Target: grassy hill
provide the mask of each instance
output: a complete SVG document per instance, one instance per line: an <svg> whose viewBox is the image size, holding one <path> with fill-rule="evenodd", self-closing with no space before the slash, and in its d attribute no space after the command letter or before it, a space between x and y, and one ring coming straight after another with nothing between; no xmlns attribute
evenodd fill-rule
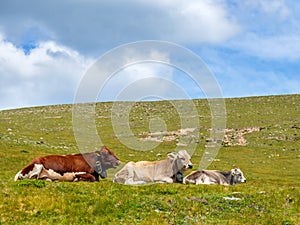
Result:
<svg viewBox="0 0 300 225"><path fill-rule="evenodd" d="M286 95L284 96L274 96L226 99L226 108L227 122L226 137L216 158L208 168L213 169L228 170L234 167L241 167L247 179L247 183L234 186L197 186L177 184L157 184L142 186L126 186L112 183L113 174L128 161L164 159L170 150L174 149L178 141L177 133L180 128L180 117L169 101L135 103L130 113L129 121L133 134L139 138L161 138L158 147L150 151L141 152L132 150L123 145L115 134L111 122L111 109L114 103L98 103L96 109L96 126L101 139L123 162L117 170L109 169L108 178L96 183L79 182L75 183L53 183L36 180L13 182L14 175L35 157L50 154L70 154L79 152L73 133L71 104L0 111L0 189L0 224L244 224L300 224L300 95ZM205 148L209 141L209 130L211 126L211 116L207 100L195 100L200 122L199 136L193 138L197 146L192 158L196 170ZM168 131L157 137L149 131L149 120L158 117L165 121ZM225 197L235 197L240 200L231 200Z"/></svg>

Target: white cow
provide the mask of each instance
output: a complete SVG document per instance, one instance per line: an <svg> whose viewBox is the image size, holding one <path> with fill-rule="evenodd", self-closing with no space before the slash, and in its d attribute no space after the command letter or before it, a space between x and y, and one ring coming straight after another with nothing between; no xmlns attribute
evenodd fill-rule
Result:
<svg viewBox="0 0 300 225"><path fill-rule="evenodd" d="M232 185L246 182L246 178L244 177L243 172L238 168L234 168L236 169L230 169L232 170L226 172L215 170L200 170L194 171L185 177L184 176L183 183L186 184L215 184L228 185Z"/></svg>
<svg viewBox="0 0 300 225"><path fill-rule="evenodd" d="M177 153L169 153L166 159L158 161L150 161L128 162L115 176L113 182L115 183L119 183L131 185L136 184L141 184L158 182L165 183L173 183L176 178L174 180L174 174L175 176L184 168L192 168L192 164L190 160L190 156L186 150L182 150Z"/></svg>

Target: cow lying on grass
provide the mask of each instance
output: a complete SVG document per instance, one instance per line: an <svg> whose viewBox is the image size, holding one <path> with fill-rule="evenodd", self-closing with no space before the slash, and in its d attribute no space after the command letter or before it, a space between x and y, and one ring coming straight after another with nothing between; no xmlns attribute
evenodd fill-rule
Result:
<svg viewBox="0 0 300 225"><path fill-rule="evenodd" d="M191 173L184 178L183 181L184 184L214 184L229 185L233 185L246 182L246 178L244 177L243 172L238 168L234 168L236 169L232 169L229 171L225 172L214 170L198 170Z"/></svg>
<svg viewBox="0 0 300 225"><path fill-rule="evenodd" d="M152 183L156 182L167 183L172 183L176 180L180 179L177 174L184 168L192 168L192 164L190 160L190 155L184 150L182 150L177 153L169 153L166 159L158 161L150 162L152 161L128 162L115 176L113 182L115 183L130 184L128 185L139 184Z"/></svg>
<svg viewBox="0 0 300 225"><path fill-rule="evenodd" d="M44 179L50 181L99 181L99 174L101 178L107 177L106 170L110 168L116 168L120 163L119 159L115 155L112 151L107 148L108 147L103 146L100 150L93 152L81 154L66 155L64 156L57 155L53 155L38 157L33 160L26 166L20 171L15 176L14 180L24 179L26 178L31 179L35 178L40 179Z"/></svg>

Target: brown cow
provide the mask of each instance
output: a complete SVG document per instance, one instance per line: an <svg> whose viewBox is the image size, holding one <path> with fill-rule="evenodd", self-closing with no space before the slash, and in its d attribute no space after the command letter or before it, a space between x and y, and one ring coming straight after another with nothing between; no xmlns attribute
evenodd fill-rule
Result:
<svg viewBox="0 0 300 225"><path fill-rule="evenodd" d="M33 160L26 166L22 170L17 173L14 180L17 180L27 178L31 179L32 178L44 179L48 180L69 181L81 180L86 181L99 181L99 174L101 178L107 177L106 170L110 168L116 168L120 163L119 159L115 155L114 153L105 146L102 146L101 150L93 152L80 154L67 155L63 156L59 155L53 155L38 157Z"/></svg>

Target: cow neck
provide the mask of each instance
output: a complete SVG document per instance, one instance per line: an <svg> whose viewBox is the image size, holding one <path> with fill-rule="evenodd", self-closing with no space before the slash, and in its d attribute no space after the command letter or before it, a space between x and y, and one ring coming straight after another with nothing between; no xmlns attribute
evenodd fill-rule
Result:
<svg viewBox="0 0 300 225"><path fill-rule="evenodd" d="M234 185L234 176L231 171L227 172L229 173L230 180L229 184L230 182L230 185Z"/></svg>
<svg viewBox="0 0 300 225"><path fill-rule="evenodd" d="M96 152L95 157L96 165L94 169L99 175L102 171L101 158L101 154L100 152Z"/></svg>
<svg viewBox="0 0 300 225"><path fill-rule="evenodd" d="M229 184L232 185L234 184L234 176L233 176L231 171L227 171L229 172L221 172L221 173L226 179L228 183L229 180Z"/></svg>
<svg viewBox="0 0 300 225"><path fill-rule="evenodd" d="M172 165L172 169L173 173L172 176L175 175L180 171L177 158L173 160Z"/></svg>
<svg viewBox="0 0 300 225"><path fill-rule="evenodd" d="M234 176L232 175L231 174L230 185L234 185Z"/></svg>

